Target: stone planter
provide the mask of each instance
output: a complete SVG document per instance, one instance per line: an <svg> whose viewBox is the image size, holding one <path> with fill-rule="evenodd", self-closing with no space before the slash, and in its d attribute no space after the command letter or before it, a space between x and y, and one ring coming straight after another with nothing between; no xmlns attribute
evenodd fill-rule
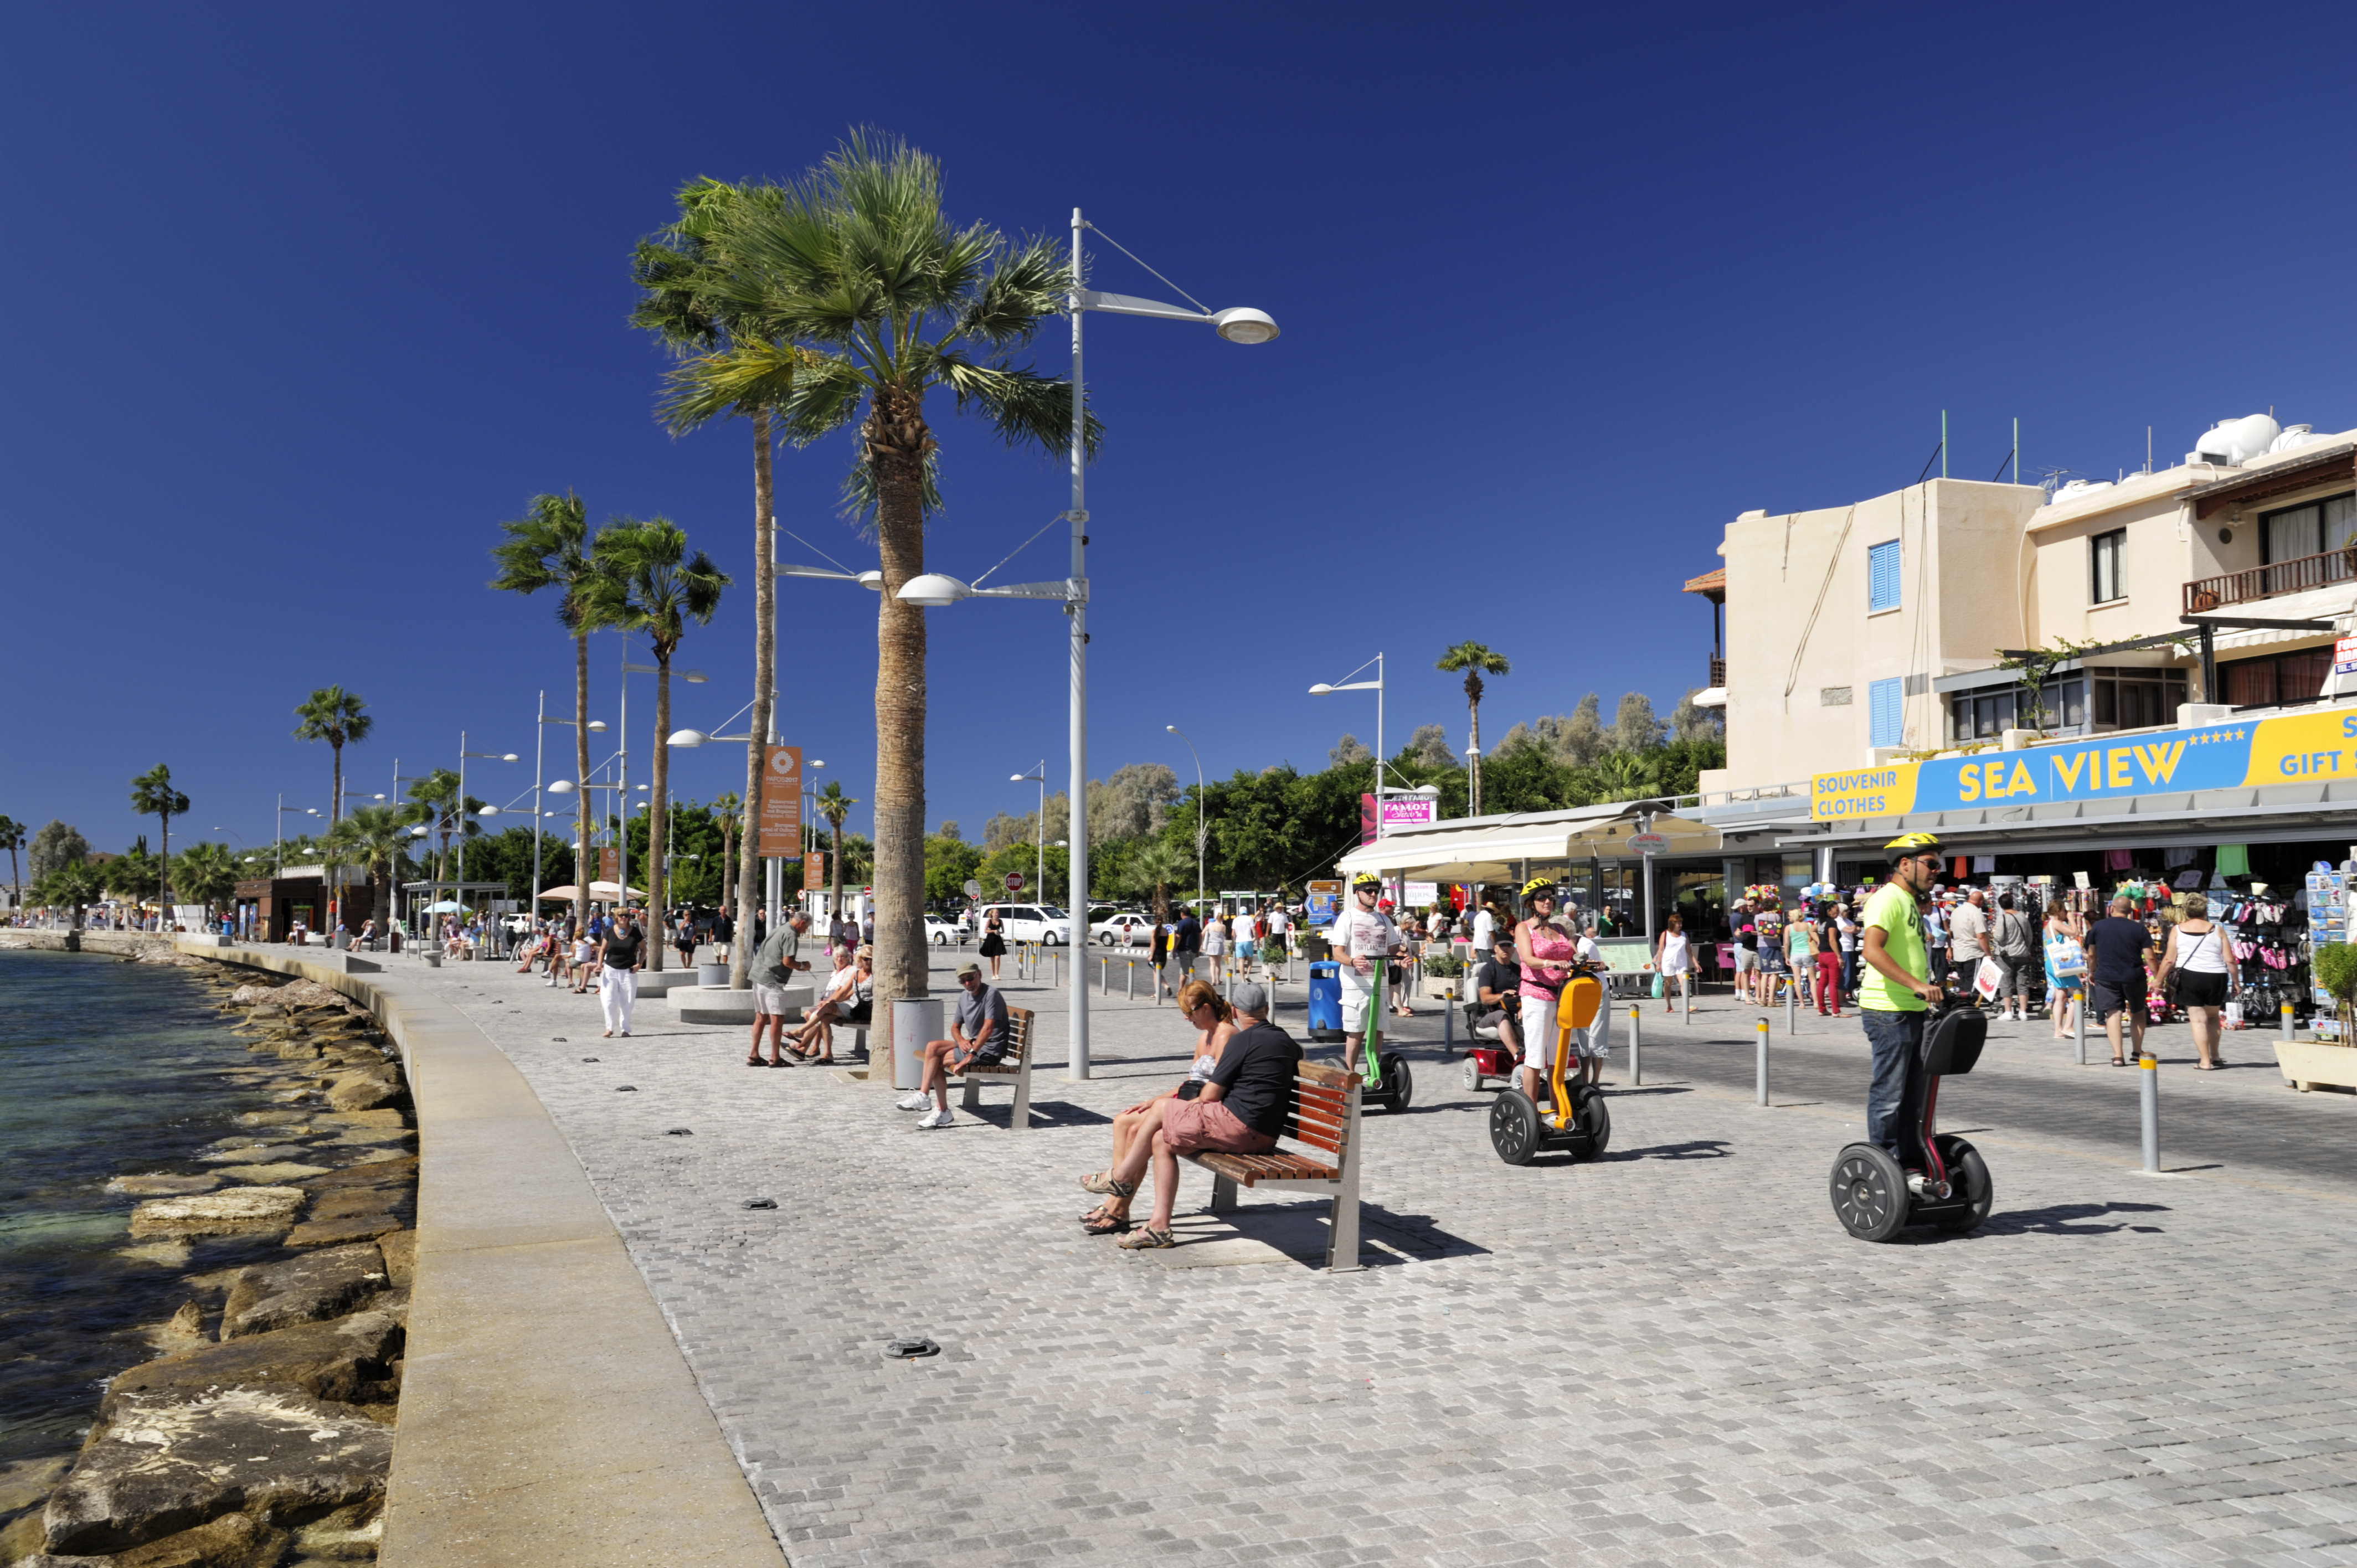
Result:
<svg viewBox="0 0 2357 1568"><path fill-rule="evenodd" d="M2273 1044L2279 1066L2286 1079L2304 1093L2318 1085L2357 1088L2357 1047L2310 1041L2277 1041Z"/></svg>
<svg viewBox="0 0 2357 1568"><path fill-rule="evenodd" d="M729 966L726 964L703 964L696 967L698 986L709 988L726 988L730 983Z"/></svg>

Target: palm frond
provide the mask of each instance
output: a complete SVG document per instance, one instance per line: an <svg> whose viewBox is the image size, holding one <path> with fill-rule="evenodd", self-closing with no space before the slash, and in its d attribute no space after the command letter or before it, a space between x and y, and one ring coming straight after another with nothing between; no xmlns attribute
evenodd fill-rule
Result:
<svg viewBox="0 0 2357 1568"><path fill-rule="evenodd" d="M874 465L864 459L856 460L841 485L839 514L857 524L863 536L872 538L878 499ZM928 521L944 509L938 483L938 448L929 448L923 456L921 502L923 514Z"/></svg>
<svg viewBox="0 0 2357 1568"><path fill-rule="evenodd" d="M1025 344L1035 335L1043 320L1067 310L1072 281L1069 262L1060 258L1053 241L1036 237L1002 255L996 267L975 292L951 336L971 339L1003 349Z"/></svg>
<svg viewBox="0 0 2357 1568"><path fill-rule="evenodd" d="M803 367L824 357L792 344L754 339L735 342L724 349L689 359L665 375L665 393L658 405L658 414L665 428L674 435L683 435L723 414L747 414L760 407L781 408L791 399L797 376Z"/></svg>
<svg viewBox="0 0 2357 1568"><path fill-rule="evenodd" d="M973 406L981 411L1008 446L1035 446L1052 455L1068 447L1071 423L1071 386L1068 380L1042 376L1028 367L1018 369L977 365L957 353L943 353L937 361L939 378L954 392L960 413ZM1103 425L1092 413L1084 413L1083 446L1088 458L1094 459L1103 440Z"/></svg>
<svg viewBox="0 0 2357 1568"><path fill-rule="evenodd" d="M851 361L834 356L814 355L798 371L791 396L780 412L779 430L782 439L805 446L856 419L861 401L871 388L871 379Z"/></svg>

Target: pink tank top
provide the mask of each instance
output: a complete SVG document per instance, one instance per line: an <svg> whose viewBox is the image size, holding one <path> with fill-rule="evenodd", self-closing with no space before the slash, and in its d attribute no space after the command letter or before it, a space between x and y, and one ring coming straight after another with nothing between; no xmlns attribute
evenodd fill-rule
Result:
<svg viewBox="0 0 2357 1568"><path fill-rule="evenodd" d="M1559 991L1563 970L1577 952L1572 940L1551 927L1531 927L1520 956L1523 976L1520 987L1520 995L1538 999L1553 999ZM1547 977L1559 983L1553 988L1533 978L1534 967L1555 971Z"/></svg>

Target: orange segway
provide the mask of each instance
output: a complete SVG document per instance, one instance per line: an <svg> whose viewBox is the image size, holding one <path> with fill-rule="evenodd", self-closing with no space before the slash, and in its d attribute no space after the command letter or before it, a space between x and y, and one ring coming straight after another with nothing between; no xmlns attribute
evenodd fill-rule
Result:
<svg viewBox="0 0 2357 1568"><path fill-rule="evenodd" d="M1505 1164L1528 1165L1540 1153L1567 1151L1576 1162L1590 1161L1604 1153L1610 1137L1610 1117L1601 1088L1586 1081L1565 1083L1571 1032L1593 1026L1601 1011L1604 987L1592 970L1574 972L1556 1000L1556 1036L1545 1088L1550 1103L1543 1110L1512 1081L1491 1107L1490 1131L1494 1148Z"/></svg>

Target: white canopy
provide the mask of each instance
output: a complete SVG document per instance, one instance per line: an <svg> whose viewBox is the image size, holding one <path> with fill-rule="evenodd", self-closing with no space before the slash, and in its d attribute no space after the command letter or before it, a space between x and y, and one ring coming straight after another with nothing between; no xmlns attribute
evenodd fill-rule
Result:
<svg viewBox="0 0 2357 1568"><path fill-rule="evenodd" d="M591 900L610 902L623 896L623 888L614 882L593 881L589 887L588 897ZM574 884L544 890L540 896L542 901L570 903L579 897L579 888ZM632 888L628 891L631 897L645 897L645 889Z"/></svg>
<svg viewBox="0 0 2357 1568"><path fill-rule="evenodd" d="M2357 602L2357 583L2344 582L2323 587L2242 603L2202 613L2222 617L2244 616L2278 620L2329 619L2350 614ZM2285 628L2235 628L2220 626L2213 634L2213 646L2220 650L2250 648L2329 635L2327 628L2306 630Z"/></svg>
<svg viewBox="0 0 2357 1568"><path fill-rule="evenodd" d="M1655 809L1653 829L1670 841L1669 854L1715 854L1723 844L1719 831L1703 823L1674 816L1654 802L1627 800L1560 811L1439 822L1430 827L1399 831L1347 853L1338 863L1337 875L1346 878L1361 871L1415 873L1421 879L1449 881L1499 881L1512 875L1517 863L1629 856L1626 843L1649 804Z"/></svg>

